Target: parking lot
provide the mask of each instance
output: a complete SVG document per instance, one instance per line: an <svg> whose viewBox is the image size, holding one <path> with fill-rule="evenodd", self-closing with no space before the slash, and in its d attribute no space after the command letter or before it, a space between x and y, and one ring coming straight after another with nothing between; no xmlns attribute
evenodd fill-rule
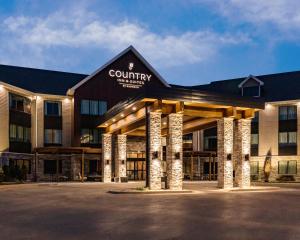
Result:
<svg viewBox="0 0 300 240"><path fill-rule="evenodd" d="M108 190L117 189L138 188L142 183L113 184L93 183L40 183L36 184L4 185L0 186L0 239L129 239L282 239L299 239L300 233L300 188L298 184L292 184L278 188L250 192L246 191L226 192L216 190L215 183L184 183L185 189L192 189L197 193L187 194L159 194L153 195L113 194L107 193Z"/></svg>

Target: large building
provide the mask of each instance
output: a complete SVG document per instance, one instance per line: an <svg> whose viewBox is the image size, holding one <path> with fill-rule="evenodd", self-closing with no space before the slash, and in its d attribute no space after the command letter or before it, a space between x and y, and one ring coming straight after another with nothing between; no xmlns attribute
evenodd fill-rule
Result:
<svg viewBox="0 0 300 240"><path fill-rule="evenodd" d="M126 177L130 180L145 180L154 190L163 175L167 176L168 185L179 188L183 178L193 180L209 180L218 179L221 187L233 184L248 184L248 179L262 181L266 179L266 169L271 170L269 180L278 180L282 179L295 180L300 179L300 142L298 126L300 122L298 102L300 98L300 72L294 72L257 76L214 82L206 85L192 86L169 85L133 47L129 47L117 56L90 75L77 74L20 67L0 65L0 165L26 166L29 180L55 180L59 179L78 180L88 178L95 179L98 175L104 181ZM159 159L159 166L155 163L154 159Z"/></svg>

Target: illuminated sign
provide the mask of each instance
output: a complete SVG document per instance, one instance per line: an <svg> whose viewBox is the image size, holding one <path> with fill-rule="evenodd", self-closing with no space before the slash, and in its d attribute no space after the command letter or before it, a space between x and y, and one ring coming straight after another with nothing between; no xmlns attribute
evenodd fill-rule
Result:
<svg viewBox="0 0 300 240"><path fill-rule="evenodd" d="M152 75L150 74L148 74L137 72L132 71L134 67L134 63L130 62L128 65L128 67L129 71L118 70L112 69L109 70L108 73L111 78L115 78L116 80L122 87L127 88L133 88L138 89L142 87L146 82L150 82Z"/></svg>

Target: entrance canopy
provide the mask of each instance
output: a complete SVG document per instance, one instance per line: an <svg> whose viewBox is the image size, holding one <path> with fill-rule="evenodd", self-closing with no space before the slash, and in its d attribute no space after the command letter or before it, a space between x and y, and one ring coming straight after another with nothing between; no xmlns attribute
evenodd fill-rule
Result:
<svg viewBox="0 0 300 240"><path fill-rule="evenodd" d="M167 135L167 116L172 113L181 113L183 116L183 134L187 134L199 130L207 128L216 124L216 120L221 118L228 117L236 119L242 119L253 118L256 110L264 109L264 101L260 99L221 94L218 93L184 88L161 88L157 89L146 89L138 94L137 96L126 100L116 105L107 112L102 118L99 127L104 128L106 133L115 134L125 134L131 136L146 136L146 112L162 112L162 136Z"/></svg>

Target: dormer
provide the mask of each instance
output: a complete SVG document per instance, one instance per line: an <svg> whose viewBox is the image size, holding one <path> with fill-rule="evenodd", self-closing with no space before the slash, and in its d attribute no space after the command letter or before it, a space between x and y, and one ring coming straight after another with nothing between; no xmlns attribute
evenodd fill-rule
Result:
<svg viewBox="0 0 300 240"><path fill-rule="evenodd" d="M249 75L248 77L241 82L238 86L241 90L241 92L242 96L255 97L261 97L262 89L263 84L264 86L264 82L263 82L256 77L252 75Z"/></svg>

